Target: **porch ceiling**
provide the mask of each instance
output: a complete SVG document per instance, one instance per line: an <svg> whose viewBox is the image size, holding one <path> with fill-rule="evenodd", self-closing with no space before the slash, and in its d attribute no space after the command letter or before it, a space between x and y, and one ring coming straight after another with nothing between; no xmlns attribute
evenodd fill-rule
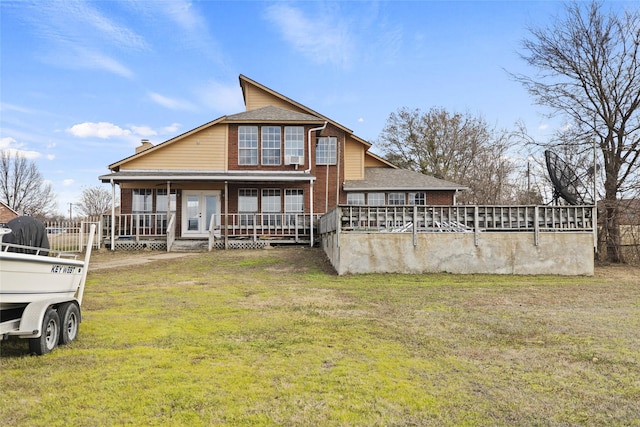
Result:
<svg viewBox="0 0 640 427"><path fill-rule="evenodd" d="M127 170L112 173L100 176L99 180L106 184L112 182L117 183L131 181L217 181L244 182L248 181L267 182L279 181L294 182L303 182L314 181L316 177L303 171L282 172L250 171L140 171Z"/></svg>

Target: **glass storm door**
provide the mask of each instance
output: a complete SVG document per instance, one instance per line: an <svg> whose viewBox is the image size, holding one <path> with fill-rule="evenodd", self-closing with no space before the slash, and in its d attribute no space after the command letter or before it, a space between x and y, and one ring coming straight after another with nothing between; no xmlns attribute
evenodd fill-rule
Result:
<svg viewBox="0 0 640 427"><path fill-rule="evenodd" d="M182 235L186 237L207 237L210 223L214 214L214 225L219 225L220 217L219 205L220 191L185 191L183 201Z"/></svg>

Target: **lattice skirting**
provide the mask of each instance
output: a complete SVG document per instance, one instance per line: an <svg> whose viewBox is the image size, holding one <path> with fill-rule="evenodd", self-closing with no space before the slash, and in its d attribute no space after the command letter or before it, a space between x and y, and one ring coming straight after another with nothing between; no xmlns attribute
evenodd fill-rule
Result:
<svg viewBox="0 0 640 427"><path fill-rule="evenodd" d="M263 249L268 246L268 242L262 241L228 241L228 249ZM216 241L213 245L213 249L225 250L224 241Z"/></svg>
<svg viewBox="0 0 640 427"><path fill-rule="evenodd" d="M152 250L166 251L167 247L166 242L160 241L147 241L143 242L129 241L115 241L115 250L133 251Z"/></svg>

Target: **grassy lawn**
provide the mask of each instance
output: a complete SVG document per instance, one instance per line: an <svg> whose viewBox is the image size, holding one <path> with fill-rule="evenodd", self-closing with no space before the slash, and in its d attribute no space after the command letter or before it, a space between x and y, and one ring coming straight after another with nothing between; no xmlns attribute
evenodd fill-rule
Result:
<svg viewBox="0 0 640 427"><path fill-rule="evenodd" d="M319 249L289 248L258 251L222 251L188 256L180 259L90 271L78 340L43 357L28 356L28 343L18 339L0 344L0 426L203 425L272 425L321 426L352 425L640 425L640 270L629 267L599 267L595 277L461 275L371 275L336 277ZM93 255L92 262L111 261L128 253Z"/></svg>

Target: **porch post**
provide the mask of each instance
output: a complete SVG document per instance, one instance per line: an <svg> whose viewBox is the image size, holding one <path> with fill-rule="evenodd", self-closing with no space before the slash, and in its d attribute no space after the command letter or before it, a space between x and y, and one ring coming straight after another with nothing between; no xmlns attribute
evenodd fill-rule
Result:
<svg viewBox="0 0 640 427"><path fill-rule="evenodd" d="M111 251L115 251L115 184L113 179L110 180L110 181L112 188L112 198L111 221L111 240L110 238L111 244Z"/></svg>
<svg viewBox="0 0 640 427"><path fill-rule="evenodd" d="M314 185L313 187L314 182L312 178L310 181L310 236L310 247L313 247L314 239L314 234L313 230L314 224L313 225L314 210L314 206L313 202L314 198Z"/></svg>
<svg viewBox="0 0 640 427"><path fill-rule="evenodd" d="M170 181L167 181L167 212L166 210L167 216L167 225L168 223L171 210L170 202L171 198L170 196L171 190Z"/></svg>
<svg viewBox="0 0 640 427"><path fill-rule="evenodd" d="M224 246L226 251L228 248L228 181L225 181L224 195L225 205L225 218L224 223L225 227L224 234Z"/></svg>

